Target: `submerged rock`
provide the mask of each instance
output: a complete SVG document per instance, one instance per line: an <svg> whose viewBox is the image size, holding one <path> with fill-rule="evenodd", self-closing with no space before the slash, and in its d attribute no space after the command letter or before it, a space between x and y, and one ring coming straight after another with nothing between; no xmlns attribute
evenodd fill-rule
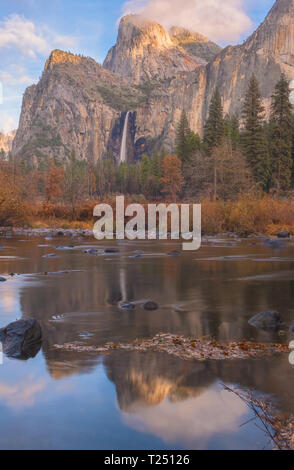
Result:
<svg viewBox="0 0 294 470"><path fill-rule="evenodd" d="M168 252L167 255L172 257L176 257L181 255L181 252L176 250L175 250Z"/></svg>
<svg viewBox="0 0 294 470"><path fill-rule="evenodd" d="M12 323L0 330L0 340L2 343L4 353L9 357L20 359L27 359L36 355L40 350L42 339L42 331L38 322L34 319L24 319Z"/></svg>
<svg viewBox="0 0 294 470"><path fill-rule="evenodd" d="M265 246L271 249L283 249L285 248L285 244L280 240L272 240L268 239L263 242L264 246Z"/></svg>
<svg viewBox="0 0 294 470"><path fill-rule="evenodd" d="M283 238L283 239L291 237L290 236L290 232L288 231L282 231L278 233L277 236L279 238Z"/></svg>
<svg viewBox="0 0 294 470"><path fill-rule="evenodd" d="M0 282L6 282L6 279L4 277L0 276Z"/></svg>
<svg viewBox="0 0 294 470"><path fill-rule="evenodd" d="M70 246L56 246L55 249L60 251L64 251L73 250L74 248L74 246L72 245Z"/></svg>
<svg viewBox="0 0 294 470"><path fill-rule="evenodd" d="M121 308L125 310L134 310L136 306L135 305L134 303L125 303L121 305Z"/></svg>
<svg viewBox="0 0 294 470"><path fill-rule="evenodd" d="M109 254L114 253L119 253L120 250L119 249L114 247L109 247L111 248L106 248L105 251L105 253Z"/></svg>
<svg viewBox="0 0 294 470"><path fill-rule="evenodd" d="M259 313L250 319L248 323L252 326L259 329L268 330L278 330L281 326L283 323L282 319L280 315L277 311L267 311Z"/></svg>
<svg viewBox="0 0 294 470"><path fill-rule="evenodd" d="M159 307L157 303L153 301L149 301L143 304L143 308L148 311L154 311L158 309Z"/></svg>
<svg viewBox="0 0 294 470"><path fill-rule="evenodd" d="M84 250L86 251L83 253L93 255L98 255L99 251L100 250L96 249L91 248L91 249Z"/></svg>

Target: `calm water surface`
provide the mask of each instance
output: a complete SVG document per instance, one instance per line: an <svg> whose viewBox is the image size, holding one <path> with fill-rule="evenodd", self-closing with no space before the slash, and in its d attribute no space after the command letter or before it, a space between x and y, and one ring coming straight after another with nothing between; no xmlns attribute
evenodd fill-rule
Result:
<svg viewBox="0 0 294 470"><path fill-rule="evenodd" d="M35 317L42 325L44 340L41 350L36 357L25 362L5 358L0 368L0 411L2 430L0 441L0 449L253 449L272 448L266 436L257 426L245 404L224 389L222 384L250 389L256 393L271 396L285 413L294 412L294 369L289 363L287 356L245 361L203 362L187 362L158 353L116 352L105 357L90 353L73 353L53 350L52 345L75 341L88 345L103 345L106 341L127 342L139 337L151 337L162 331L197 337L209 336L224 341L243 339L286 342L294 337L286 331L281 334L259 332L248 325L248 319L254 314L271 308L280 311L288 328L294 321L294 243L289 241L283 250L270 250L259 241L205 240L200 251L183 253L178 257L167 256L168 251L182 248L173 242L122 242L117 244L120 250L118 254L87 255L83 252L90 247L105 248L106 244L99 244L91 239L55 239L48 241L40 238L0 238L0 275L19 274L0 284L0 328L19 318ZM159 303L160 309L154 312L145 312L140 305L149 298ZM134 311L122 310L121 303L133 300L137 304ZM75 245L72 250L56 250L57 245ZM57 258L43 258L49 253L55 253ZM139 250L144 252L137 257Z"/></svg>

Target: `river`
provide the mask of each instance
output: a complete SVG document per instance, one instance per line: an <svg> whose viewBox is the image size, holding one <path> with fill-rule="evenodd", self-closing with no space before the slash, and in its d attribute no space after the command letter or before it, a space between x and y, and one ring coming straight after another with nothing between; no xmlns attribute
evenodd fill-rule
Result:
<svg viewBox="0 0 294 470"><path fill-rule="evenodd" d="M86 345L103 345L107 342L128 342L138 338L150 338L161 331L200 338L210 337L223 341L243 339L267 342L287 342L294 338L288 329L294 322L294 242L286 241L283 249L273 250L259 239L215 238L204 239L200 250L196 252L181 252L180 256L168 256L168 251L181 249L180 243L169 241L113 242L120 253L105 254L106 244L93 239L77 238L5 237L0 239L0 275L7 276L7 282L0 283L0 328L17 319L32 317L40 322L43 333L43 344L38 354L26 362L5 358L0 368L0 410L2 429L0 436L0 449L260 449L273 447L266 435L253 418L252 413L240 399L224 389L223 384L249 390L259 395L270 397L285 414L294 412L294 369L286 355L249 360L189 362L161 353L115 352L102 356L92 353L82 353L54 350L53 345L76 341ZM254 314L268 309L280 311L286 325L283 332L277 333L262 332L248 325L248 320ZM157 311L145 311L141 304L150 299L160 304ZM135 310L124 310L120 305L131 301L135 303ZM101 249L97 256L84 253L91 247ZM48 253L57 256L47 258Z"/></svg>

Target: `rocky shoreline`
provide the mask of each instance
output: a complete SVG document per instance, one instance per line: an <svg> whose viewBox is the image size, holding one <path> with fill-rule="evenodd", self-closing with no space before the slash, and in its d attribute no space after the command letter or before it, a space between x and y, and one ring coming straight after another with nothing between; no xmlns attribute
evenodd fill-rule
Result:
<svg viewBox="0 0 294 470"><path fill-rule="evenodd" d="M83 229L47 228L30 228L25 226L23 227L0 227L0 236L13 236L40 237L67 237L71 238L80 237L93 237L93 229ZM220 238L236 240L247 239L257 239L280 240L284 239L287 240L294 239L288 231L278 232L276 236L269 236L263 233L247 234L234 232L230 232L213 234L202 234L203 242L206 239L216 239ZM167 237L171 237L169 233ZM146 233L146 239L147 237L147 231Z"/></svg>

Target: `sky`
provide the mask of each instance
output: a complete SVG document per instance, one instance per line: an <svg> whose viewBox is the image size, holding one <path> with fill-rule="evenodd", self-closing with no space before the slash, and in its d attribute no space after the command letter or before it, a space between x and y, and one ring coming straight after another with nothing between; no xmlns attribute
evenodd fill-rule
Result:
<svg viewBox="0 0 294 470"><path fill-rule="evenodd" d="M223 46L242 42L263 20L274 3L274 0L130 0L0 0L0 131L6 133L17 128L23 95L26 87L38 82L43 70L45 62L53 49L60 49L89 56L102 63L110 47L115 44L119 19L123 14L139 12L169 28L174 25L182 26L201 33Z"/></svg>

